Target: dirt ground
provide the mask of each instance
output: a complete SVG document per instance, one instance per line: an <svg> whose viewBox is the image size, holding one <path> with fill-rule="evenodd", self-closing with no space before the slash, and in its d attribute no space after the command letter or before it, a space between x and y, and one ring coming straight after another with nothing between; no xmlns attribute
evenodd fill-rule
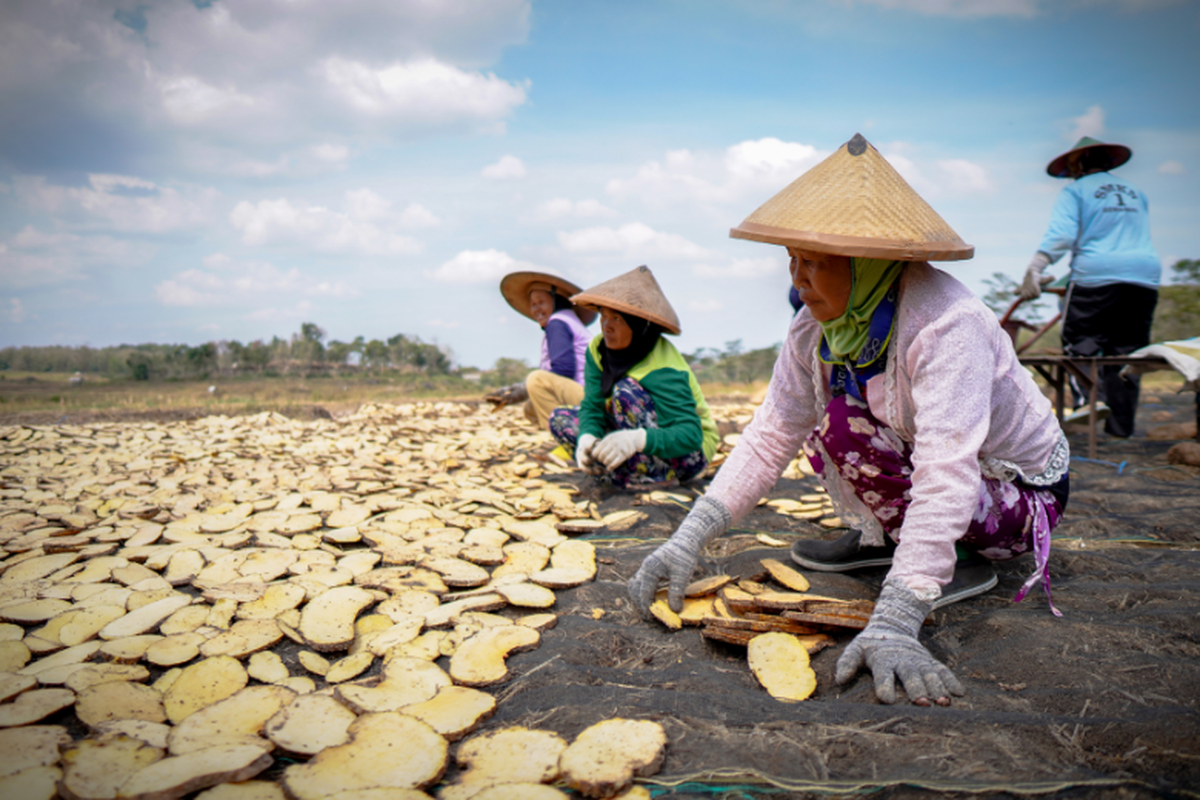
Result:
<svg viewBox="0 0 1200 800"><path fill-rule="evenodd" d="M1097 460L1078 459L1087 452L1086 430L1069 430L1073 452L1071 501L1054 541L1050 564L1055 601L1064 617L1052 616L1039 589L1017 605L1011 600L1033 567L1031 556L998 565L1000 585L990 593L935 612L922 638L935 656L952 668L968 691L949 708L879 704L865 673L845 687L834 686L833 668L851 633L812 658L819 687L803 704L775 701L758 685L746 664L745 649L704 640L696 627L674 632L636 618L626 597L626 583L641 562L683 520L686 506L606 491L575 472L546 477L576 486L603 514L636 506L648 519L625 532L592 537L601 565L595 582L557 593L558 625L544 634L539 649L510 657L513 678L494 690L499 710L480 732L517 725L556 731L569 741L594 722L617 716L657 720L669 734L663 769L646 781L657 798L937 797L1163 798L1200 796L1200 469L1167 464L1166 452L1177 439L1151 438L1148 430L1195 420L1192 394L1144 397L1136 436L1126 441L1102 437ZM748 577L761 573L760 558L786 558L786 549L764 546L756 532L789 542L798 537L836 537L839 533L759 507L706 553L702 571ZM853 597L873 597L886 571L877 569L849 575L808 574L815 592ZM816 478L780 480L769 497L792 498L816 490ZM281 756L261 780L276 777L291 762ZM300 648L285 642L276 650L289 662ZM325 418L321 411L297 409L297 419ZM46 723L72 724L65 713Z"/></svg>
<svg viewBox="0 0 1200 800"><path fill-rule="evenodd" d="M662 771L651 779L669 798L863 795L894 798L946 795L960 797L1195 797L1200 786L1200 470L1167 465L1166 452L1174 442L1147 438L1148 428L1194 420L1193 396L1147 396L1140 410L1138 435L1126 441L1102 437L1097 460L1073 462L1070 505L1056 534L1050 562L1054 600L1064 616L1053 617L1039 588L1018 605L1011 600L1033 567L1031 555L998 566L1000 585L988 594L935 612L923 638L933 653L953 669L968 691L949 708L880 705L865 674L841 689L833 683L834 666L850 635L812 658L818 689L805 703L776 702L759 687L746 665L744 648L712 642L690 628L676 632L638 620L627 601L625 584L643 559L684 517L685 509L659 504L640 506L651 518L634 532L649 541L596 542L602 555L597 582L559 595L562 618L536 651L513 657L517 678L506 686L494 726L520 724L557 730L569 737L603 717L626 715L658 720L668 729L670 745ZM781 550L762 546L751 533L764 530L779 539L839 534L759 508L732 534L712 545L704 570L747 577L761 572L759 558L780 556ZM876 592L885 569L847 575L808 574L815 591L853 596ZM780 481L770 497L792 497L815 489L815 481ZM625 495L610 495L600 505L604 513L638 502ZM1086 430L1069 430L1073 452L1087 453Z"/></svg>

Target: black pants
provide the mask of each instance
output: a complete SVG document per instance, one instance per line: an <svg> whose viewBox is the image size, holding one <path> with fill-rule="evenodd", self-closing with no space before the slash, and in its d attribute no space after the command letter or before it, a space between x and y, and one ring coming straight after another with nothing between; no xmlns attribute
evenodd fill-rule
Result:
<svg viewBox="0 0 1200 800"><path fill-rule="evenodd" d="M1064 353L1084 357L1126 355L1150 343L1150 331L1158 295L1157 289L1135 284L1120 283L1098 286L1071 285L1066 295L1062 336ZM1137 376L1128 379L1120 377L1121 366L1104 366L1101 370L1098 394L1111 409L1104 430L1112 436L1127 437L1133 433L1140 385ZM1087 400L1073 379L1072 388L1078 406Z"/></svg>

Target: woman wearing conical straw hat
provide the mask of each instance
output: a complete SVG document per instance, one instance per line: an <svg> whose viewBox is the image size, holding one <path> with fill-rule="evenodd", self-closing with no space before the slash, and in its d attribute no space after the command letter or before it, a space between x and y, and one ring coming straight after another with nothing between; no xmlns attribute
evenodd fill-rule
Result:
<svg viewBox="0 0 1200 800"><path fill-rule="evenodd" d="M584 356L591 337L586 328L597 317L594 311L575 307L568 298L580 291L578 286L556 275L530 271L509 273L501 280L500 291L513 309L538 323L543 331L539 368L529 373L523 383L505 387L484 397L497 409L516 402L525 402L524 412L527 419L541 429L547 429L549 415L554 408L579 404L583 396Z"/></svg>
<svg viewBox="0 0 1200 800"><path fill-rule="evenodd" d="M1070 150L1052 160L1045 171L1053 177L1073 179L1059 194L1045 235L1026 270L1019 294L1028 301L1040 296L1044 269L1071 252L1069 287L1064 301L1062 335L1064 353L1081 356L1126 355L1149 344L1162 267L1150 236L1147 198L1133 183L1110 173L1130 159L1133 151L1124 145L1105 143L1085 136ZM1106 433L1120 438L1133 434L1139 391L1138 377L1121 377L1121 366L1102 366L1101 397L1107 404ZM1077 407L1086 401L1074 379L1071 383Z"/></svg>
<svg viewBox="0 0 1200 800"><path fill-rule="evenodd" d="M549 420L551 435L573 454L580 468L619 489L688 481L703 472L719 445L717 428L696 379L677 349L662 334L680 334L679 320L648 267L642 266L571 297L581 307L599 309L602 332L589 343L586 359L584 398L578 407L554 409Z"/></svg>
<svg viewBox="0 0 1200 800"><path fill-rule="evenodd" d="M806 306L792 320L765 399L709 488L670 539L646 559L629 586L634 604L644 613L662 579L669 582L669 604L677 609L702 548L756 506L801 447L851 531L834 541L798 540L791 558L808 569L836 571L891 565L867 627L847 646L837 662L836 681L847 683L863 665L873 672L875 693L885 703L896 702L896 677L913 703L947 705L964 687L918 640L922 623L933 608L986 591L998 582L991 562L1034 551L1037 565L1016 599L1040 580L1050 600L1047 566L1051 532L1062 514L1068 491L1068 446L1048 402L1021 364L994 314L959 281L926 262L970 258L974 253L859 134L754 212L730 235L788 247L791 277Z"/></svg>

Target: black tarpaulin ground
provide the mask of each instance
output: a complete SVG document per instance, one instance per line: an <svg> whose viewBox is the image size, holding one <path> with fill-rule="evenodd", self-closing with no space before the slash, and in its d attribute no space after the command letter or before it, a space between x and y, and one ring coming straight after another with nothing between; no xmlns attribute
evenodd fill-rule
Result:
<svg viewBox="0 0 1200 800"><path fill-rule="evenodd" d="M1053 617L1039 588L1018 605L1011 600L1034 567L1030 556L998 565L1000 585L988 594L936 611L922 638L932 652L954 670L968 691L949 708L879 704L865 673L846 687L834 686L833 668L851 633L811 659L819 687L805 703L772 700L749 673L744 648L708 641L693 627L674 632L636 618L626 597L626 580L686 513L672 503L640 503L649 517L620 540L596 539L601 563L596 582L558 594L559 621L536 650L510 658L514 678L496 691L500 710L485 728L521 725L557 731L569 740L596 721L617 716L660 721L670 736L666 761L649 783L660 797L799 797L836 795L898 798L947 794L962 797L1196 797L1200 776L1200 470L1168 466L1165 454L1171 443L1138 436L1129 440L1103 439L1097 460L1073 462L1071 504L1056 534L1050 562L1054 599L1064 617ZM758 560L787 553L761 544L751 532L764 531L780 539L837 534L760 508L708 551L704 571L746 576L762 572ZM884 570L847 575L808 574L815 591L859 594L876 592ZM1143 413L1191 418L1190 394L1143 406ZM770 497L793 497L814 489L810 482L781 480ZM615 494L603 498L603 513L641 502L634 496ZM1086 453L1086 434L1073 432L1073 451Z"/></svg>

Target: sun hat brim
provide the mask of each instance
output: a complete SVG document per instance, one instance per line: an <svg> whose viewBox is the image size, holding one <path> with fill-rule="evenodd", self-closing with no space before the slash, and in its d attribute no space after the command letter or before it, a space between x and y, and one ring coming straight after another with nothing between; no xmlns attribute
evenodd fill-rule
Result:
<svg viewBox="0 0 1200 800"><path fill-rule="evenodd" d="M825 234L807 231L800 231L744 222L730 231L730 237L776 244L824 253L854 257L881 258L909 261L934 260L939 261L962 260L973 258L974 247L964 242L935 244L865 237Z"/></svg>
<svg viewBox="0 0 1200 800"><path fill-rule="evenodd" d="M678 317L666 298L649 268L643 265L573 296L571 302L593 308L605 307L648 320L660 326L668 333L677 335L682 332Z"/></svg>
<svg viewBox="0 0 1200 800"><path fill-rule="evenodd" d="M860 133L760 206L740 224L731 229L729 236L839 255L906 260L962 260L974 257L974 247L966 243L917 193Z"/></svg>
<svg viewBox="0 0 1200 800"><path fill-rule="evenodd" d="M500 290L505 299L514 310L531 319L535 319L531 312L530 291L539 283L553 287L558 294L570 298L581 291L580 287L559 276L535 271L520 271L505 275L500 284ZM576 307L575 312L585 326L590 325L596 318L597 314L594 310Z"/></svg>
<svg viewBox="0 0 1200 800"><path fill-rule="evenodd" d="M1103 171L1109 171L1117 168L1128 162L1132 155L1131 148L1119 144L1099 142L1088 137L1084 137L1071 149L1059 155L1048 164L1046 170L1047 174L1056 178L1069 178L1068 164L1069 158L1073 153L1091 151L1095 157L1103 156L1107 161L1106 165L1101 164Z"/></svg>

